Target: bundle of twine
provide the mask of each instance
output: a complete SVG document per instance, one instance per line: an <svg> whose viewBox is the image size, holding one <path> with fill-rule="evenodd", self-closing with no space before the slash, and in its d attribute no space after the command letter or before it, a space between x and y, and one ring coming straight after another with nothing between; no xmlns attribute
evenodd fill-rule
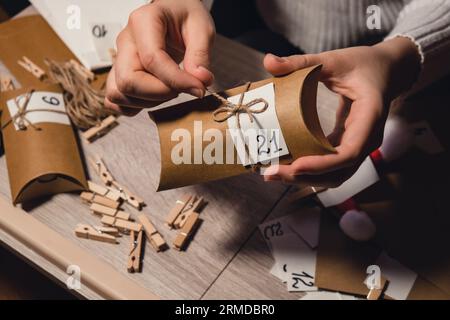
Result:
<svg viewBox="0 0 450 320"><path fill-rule="evenodd" d="M80 73L72 63L68 62L57 62L46 58L45 62L49 69L48 74L51 81L60 85L63 89L63 96L65 101L66 111L71 120L78 128L87 129L99 124L106 117L115 113L114 111L104 107L104 101L105 95L103 90L96 90L91 84L89 79L84 75Z"/></svg>

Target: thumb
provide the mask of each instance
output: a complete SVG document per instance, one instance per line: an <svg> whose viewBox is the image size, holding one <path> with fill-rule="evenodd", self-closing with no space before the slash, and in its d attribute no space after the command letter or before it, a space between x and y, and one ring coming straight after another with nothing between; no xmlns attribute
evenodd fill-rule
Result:
<svg viewBox="0 0 450 320"><path fill-rule="evenodd" d="M275 76L283 75L288 74L297 70L324 63L321 61L323 60L320 54L315 54L295 55L287 57L279 57L275 55L271 54L267 54L264 59L264 66L266 70Z"/></svg>
<svg viewBox="0 0 450 320"><path fill-rule="evenodd" d="M201 81L202 81L205 86L211 85L214 79L213 73L209 70L210 62L210 54L214 38L214 27L208 22L210 21L201 22L192 18L187 24L184 36L184 40L186 48L183 64L185 70L192 75Z"/></svg>

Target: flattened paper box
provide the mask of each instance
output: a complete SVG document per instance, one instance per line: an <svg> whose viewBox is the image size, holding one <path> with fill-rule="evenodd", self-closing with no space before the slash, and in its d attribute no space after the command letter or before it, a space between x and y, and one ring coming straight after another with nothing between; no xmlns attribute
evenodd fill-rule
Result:
<svg viewBox="0 0 450 320"><path fill-rule="evenodd" d="M86 180L78 146L72 126L65 110L60 87L56 85L35 86L35 90L30 97L26 110L35 110L26 114L26 130L21 130L17 124L18 120L11 119L17 112L17 106L13 101L18 97L19 105L30 91L26 88L2 93L0 100L1 106L1 120L2 132L12 198L14 204L28 201L42 196L65 192L83 190L87 188ZM44 109L49 111L39 111Z"/></svg>
<svg viewBox="0 0 450 320"><path fill-rule="evenodd" d="M244 91L244 104L258 98L263 98L268 107L262 112L261 103L248 108L256 112L249 115L245 111L233 116L225 111L221 115L229 118L219 122L213 111L229 108L228 104L212 95L148 113L157 125L161 152L161 172L158 190L165 190L234 176L250 172L257 163L251 156L256 154L263 165L276 162L287 164L300 157L310 155L321 155L335 152L322 131L317 114L316 101L318 79L321 66L316 66L297 71L287 76L272 78L253 83L248 87L242 85L219 94L235 106ZM251 143L247 129L257 128L255 143ZM274 149L280 152L273 154ZM264 158L263 153L269 154ZM251 116L254 121L250 121Z"/></svg>

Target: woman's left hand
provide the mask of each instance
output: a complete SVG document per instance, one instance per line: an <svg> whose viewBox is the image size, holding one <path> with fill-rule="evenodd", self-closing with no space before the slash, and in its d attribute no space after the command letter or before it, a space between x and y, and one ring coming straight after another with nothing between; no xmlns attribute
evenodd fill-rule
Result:
<svg viewBox="0 0 450 320"><path fill-rule="evenodd" d="M391 40L385 41L371 47L355 47L314 54L298 55L281 58L268 54L264 60L264 67L275 76L287 74L297 70L315 65L322 64L322 69L320 79L329 89L340 95L340 103L337 113L337 119L334 131L329 137L330 141L336 146L336 154L318 155L301 157L289 165L281 165L273 166L265 170L264 175L265 181L281 180L286 183L291 183L321 187L336 187L349 178L369 154L381 145L384 127L391 101L410 88L416 79L420 69L420 58L416 47L410 39L399 37Z"/></svg>

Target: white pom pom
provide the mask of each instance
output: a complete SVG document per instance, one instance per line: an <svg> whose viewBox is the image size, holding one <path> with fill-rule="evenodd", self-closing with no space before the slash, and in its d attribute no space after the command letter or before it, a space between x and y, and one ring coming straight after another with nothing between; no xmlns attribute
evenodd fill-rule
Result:
<svg viewBox="0 0 450 320"><path fill-rule="evenodd" d="M375 235L376 231L376 227L371 218L367 214L366 212L355 210L348 210L341 218L339 224L343 232L349 237L354 240L359 241L366 241L371 239Z"/></svg>
<svg viewBox="0 0 450 320"><path fill-rule="evenodd" d="M413 143L414 136L413 131L410 125L403 119L397 116L388 119L385 125L383 141L381 147L379 148L381 153L383 156L384 161L389 162L397 159L408 150Z"/></svg>

